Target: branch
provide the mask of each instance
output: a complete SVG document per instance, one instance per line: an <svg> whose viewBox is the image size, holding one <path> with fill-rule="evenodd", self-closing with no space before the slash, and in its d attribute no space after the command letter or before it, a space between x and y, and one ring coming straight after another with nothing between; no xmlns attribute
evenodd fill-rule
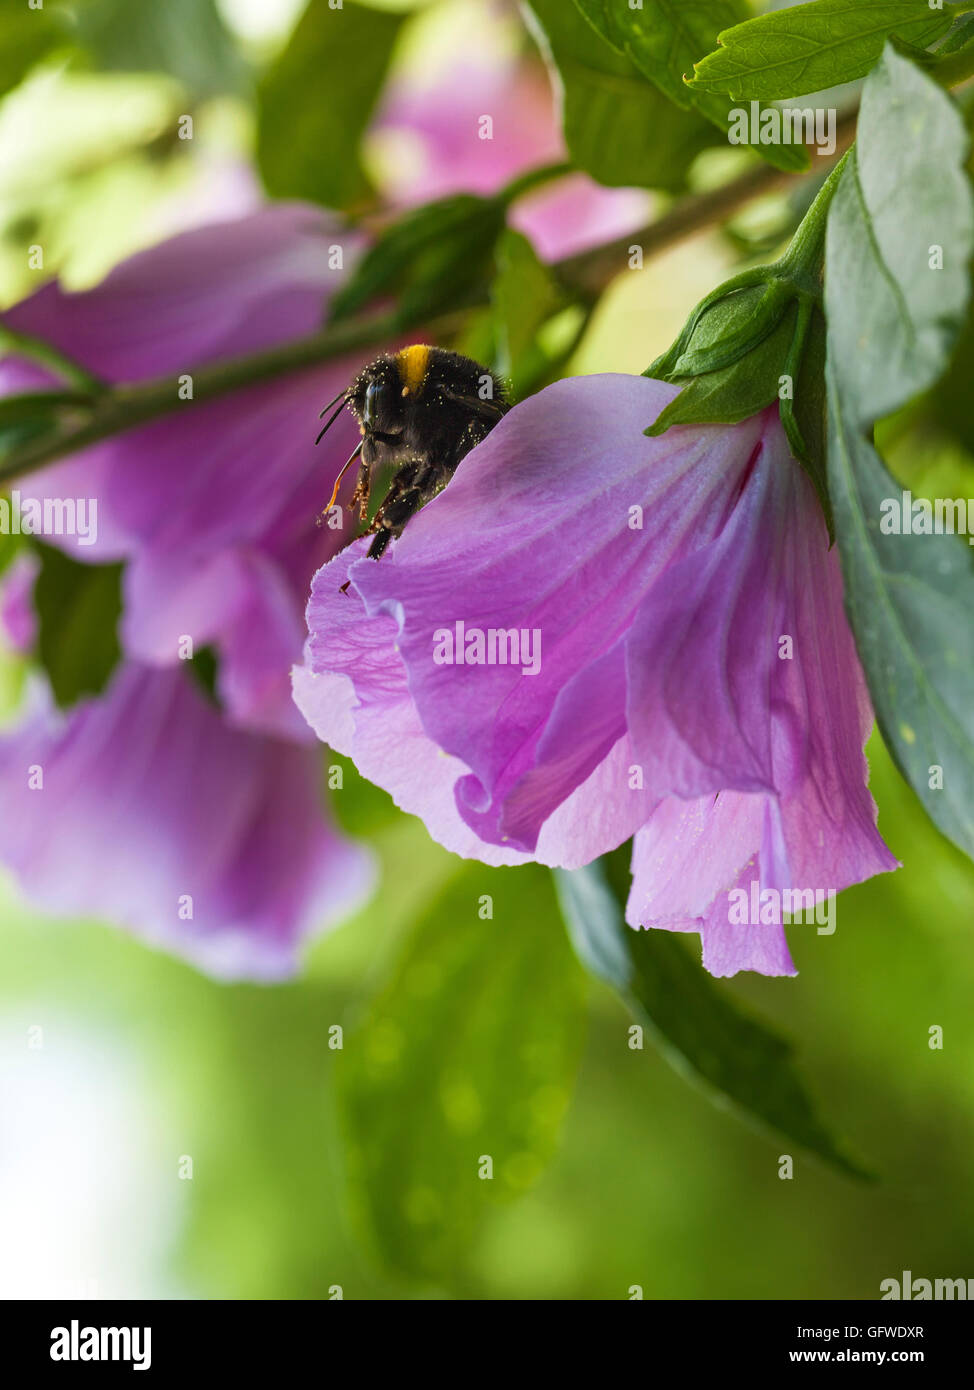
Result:
<svg viewBox="0 0 974 1390"><path fill-rule="evenodd" d="M598 293L626 265L630 246L637 244L642 248L644 260L660 254L689 235L705 229L730 217L748 203L788 185L796 176L766 164L760 164L750 169L736 179L707 192L679 200L668 212L644 229L557 263L554 269L572 288ZM856 109L837 122L835 159L842 155L852 142L858 113ZM831 161L824 161L822 168L831 167Z"/></svg>
<svg viewBox="0 0 974 1390"><path fill-rule="evenodd" d="M378 347L420 325L432 333L453 321L456 311L434 322L406 322L396 313L366 314L328 326L314 334L250 355L226 359L193 370L193 400L179 399L175 374L94 393L86 417L61 432L43 435L11 450L0 468L0 485L115 435L178 411L185 411L229 393L369 347ZM551 269L567 288L587 297L600 293L627 265L630 245L640 244L645 262L686 237L723 220L754 199L787 184L794 176L761 164L715 190L683 198L658 220L626 236L555 263ZM855 127L855 113L840 122L837 154L850 143ZM58 355L60 368L77 382L88 376L83 367ZM488 303L487 289L457 308L461 311Z"/></svg>

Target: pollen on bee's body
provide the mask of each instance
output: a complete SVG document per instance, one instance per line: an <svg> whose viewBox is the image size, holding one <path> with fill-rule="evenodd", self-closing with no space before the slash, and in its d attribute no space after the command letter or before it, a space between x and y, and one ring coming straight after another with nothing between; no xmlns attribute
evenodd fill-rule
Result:
<svg viewBox="0 0 974 1390"><path fill-rule="evenodd" d="M431 349L427 344L414 344L403 349L398 353L396 359L399 371L404 384L403 395L413 392L418 393L421 388L428 366Z"/></svg>

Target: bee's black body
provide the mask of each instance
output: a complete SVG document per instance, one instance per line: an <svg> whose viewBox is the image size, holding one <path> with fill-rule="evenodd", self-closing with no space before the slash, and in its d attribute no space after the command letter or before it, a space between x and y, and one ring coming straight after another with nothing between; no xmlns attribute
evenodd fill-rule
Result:
<svg viewBox="0 0 974 1390"><path fill-rule="evenodd" d="M361 519L366 519L374 469L390 463L399 467L369 530L376 535L367 554L378 560L392 537L400 535L407 521L448 483L462 457L487 435L508 408L501 384L485 367L455 352L416 344L396 354L382 356L361 371L342 398L358 419L363 439L353 459L360 453L360 472L352 504L359 503Z"/></svg>

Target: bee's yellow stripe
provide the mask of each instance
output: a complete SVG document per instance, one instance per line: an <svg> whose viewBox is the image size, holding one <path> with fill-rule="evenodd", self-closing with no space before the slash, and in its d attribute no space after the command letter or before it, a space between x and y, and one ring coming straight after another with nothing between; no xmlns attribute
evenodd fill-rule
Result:
<svg viewBox="0 0 974 1390"><path fill-rule="evenodd" d="M418 344L406 347L397 354L397 360L401 377L404 385L412 394L418 394L421 389L428 365L431 348L427 345Z"/></svg>

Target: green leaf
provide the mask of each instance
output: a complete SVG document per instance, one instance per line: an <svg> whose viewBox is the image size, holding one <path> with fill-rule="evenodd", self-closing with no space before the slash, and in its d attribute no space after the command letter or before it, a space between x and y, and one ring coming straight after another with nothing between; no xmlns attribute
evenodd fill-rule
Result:
<svg viewBox="0 0 974 1390"><path fill-rule="evenodd" d="M539 339L545 324L566 307L566 298L547 267L538 259L528 239L518 232L508 229L503 232L496 249L497 273L490 288L493 305L497 364L500 374L511 383L513 399L522 399L550 369L551 359Z"/></svg>
<svg viewBox="0 0 974 1390"><path fill-rule="evenodd" d="M871 444L873 422L929 388L946 369L963 325L970 289L967 266L974 248L974 204L964 165L969 145L952 99L910 62L889 48L864 89L857 157L848 165L831 207L827 240L826 305L828 321L829 479L846 587L846 604L881 729L896 762L940 829L969 854L974 852L974 555L955 535L889 534L880 529L885 499L902 503L902 493ZM943 269L930 269L930 247L943 246ZM934 767L942 769L943 789L930 787Z"/></svg>
<svg viewBox="0 0 974 1390"><path fill-rule="evenodd" d="M647 0L640 10L608 0L575 0L576 5L596 31L616 48L630 57L639 69L679 106L688 108L698 102L684 80L696 60L711 48L721 30L741 23L748 15L747 6L738 0L656 0ZM717 121L725 125L726 102L714 103L705 97L700 109L711 108Z"/></svg>
<svg viewBox="0 0 974 1390"><path fill-rule="evenodd" d="M400 313L404 323L462 305L464 298L486 288L491 276L493 247L504 226L505 206L501 199L459 194L431 203L406 214L383 234L361 260L349 282L333 299L332 316L335 320L354 313L377 296L398 293Z"/></svg>
<svg viewBox="0 0 974 1390"><path fill-rule="evenodd" d="M187 664L187 673L209 704L216 709L222 709L218 693L219 657L216 648L207 645L197 648Z"/></svg>
<svg viewBox="0 0 974 1390"><path fill-rule="evenodd" d="M947 12L931 10L926 0L815 0L808 4L763 15L720 33L720 48L698 61L690 87L697 92L726 93L736 100L788 98L820 90L863 77L877 61L889 36L894 35L922 48L946 33L953 20Z"/></svg>
<svg viewBox="0 0 974 1390"><path fill-rule="evenodd" d="M958 22L945 41L936 51L936 58L941 58L958 52L967 46L974 38L974 14L965 14Z"/></svg>
<svg viewBox="0 0 974 1390"><path fill-rule="evenodd" d="M947 430L964 448L968 453L974 456L974 412L971 408L970 386L974 376L974 313L969 313L967 322L961 334L948 371L935 387L934 398L937 423Z"/></svg>
<svg viewBox="0 0 974 1390"><path fill-rule="evenodd" d="M41 563L33 594L38 618L37 655L48 677L57 704L65 709L84 695L97 694L105 687L121 655L116 630L121 611L121 565L82 565L56 549L34 541Z"/></svg>
<svg viewBox="0 0 974 1390"><path fill-rule="evenodd" d="M843 180L830 215L828 272L832 286L831 303L846 332L834 336L843 369L859 368L850 381L861 418L876 418L938 379L955 347L970 300L968 261L974 245L974 208L965 165L971 144L956 104L915 66L891 49L865 87L856 159ZM854 346L850 341L851 317L860 320L860 332ZM895 179L885 162L898 153L899 165ZM943 251L943 267L931 263L937 250Z"/></svg>
<svg viewBox="0 0 974 1390"><path fill-rule="evenodd" d="M864 87L856 148L833 200L829 218L826 257L827 308L835 366L846 391L847 403L861 423L875 421L934 383L944 371L961 328L970 294L968 264L974 249L974 205L965 168L969 142L960 113L951 98L913 64L890 48ZM943 248L943 269L931 269L932 249Z"/></svg>
<svg viewBox="0 0 974 1390"><path fill-rule="evenodd" d="M512 229L505 229L496 248L497 272L492 287L492 296L501 349L508 363L519 360L531 347L541 326L565 305L565 297L548 268L538 258L529 240L522 234Z"/></svg>
<svg viewBox="0 0 974 1390"><path fill-rule="evenodd" d="M626 925L619 899L607 881L604 866L598 862L576 871L555 870L555 880L569 934L582 963L623 995L636 1015L645 1021L663 1055L678 1072L701 1084L716 1104L732 1103L747 1122L792 1141L847 1175L863 1178L871 1176L845 1154L819 1119L795 1064L793 1045L743 1011L690 954L674 933L659 929L635 930Z"/></svg>
<svg viewBox="0 0 974 1390"><path fill-rule="evenodd" d="M646 0L642 8L635 10L617 0L575 0L575 4L598 35L621 53L678 108L697 111L728 138L730 104L725 96L694 88L685 81L696 63L716 44L719 30L745 19L749 10L740 0ZM808 154L799 146L754 144L753 149L779 168L798 171L808 166Z"/></svg>
<svg viewBox="0 0 974 1390"><path fill-rule="evenodd" d="M330 8L326 0L311 0L282 54L263 79L258 90L257 162L270 196L304 198L337 210L350 208L366 199L371 191L358 156L358 146L380 92L404 16L369 8L346 0L341 9Z"/></svg>
<svg viewBox="0 0 974 1390"><path fill-rule="evenodd" d="M534 17L536 34L550 64L556 69L563 91L563 121L565 140L574 163L603 185L648 187L677 191L685 186L688 168L700 150L719 142L708 122L695 112L675 106L639 72L634 64L597 35L567 0L528 0L527 12Z"/></svg>
<svg viewBox="0 0 974 1390"><path fill-rule="evenodd" d="M831 358L828 365L830 414L829 479L847 596L846 604L881 731L897 765L943 833L974 858L974 553L958 536L881 533L883 501L901 498L903 493L860 428ZM942 768L943 788L931 789L931 769Z"/></svg>
<svg viewBox="0 0 974 1390"><path fill-rule="evenodd" d="M0 0L0 97L17 86L35 64L41 60L50 49L65 41L66 31L61 22L62 18L52 6L40 9L29 9L26 0Z"/></svg>
<svg viewBox="0 0 974 1390"><path fill-rule="evenodd" d="M86 0L77 12L77 38L101 69L129 72L165 72L180 80L193 97L204 98L226 92L238 92L246 88L247 70L213 0L91 0Z"/></svg>
<svg viewBox="0 0 974 1390"><path fill-rule="evenodd" d="M413 929L392 979L373 1001L361 1026L346 1035L337 1070L348 1143L348 1166L360 1222L386 1264L422 1279L444 1280L457 1270L489 1203L518 1196L534 1181L552 1154L572 1090L584 1036L584 979L561 932L549 874L537 867L495 870L467 863ZM493 1178L480 1177L486 1157L492 1162ZM485 894L492 904L493 917L485 920Z"/></svg>
<svg viewBox="0 0 974 1390"><path fill-rule="evenodd" d="M20 535L14 534L4 531L0 531L0 575L6 570L24 547L24 538Z"/></svg>

